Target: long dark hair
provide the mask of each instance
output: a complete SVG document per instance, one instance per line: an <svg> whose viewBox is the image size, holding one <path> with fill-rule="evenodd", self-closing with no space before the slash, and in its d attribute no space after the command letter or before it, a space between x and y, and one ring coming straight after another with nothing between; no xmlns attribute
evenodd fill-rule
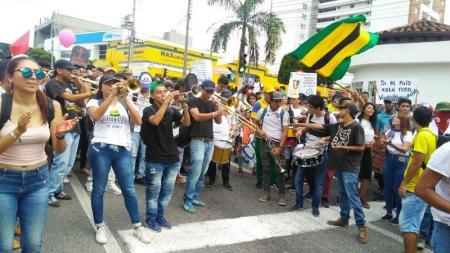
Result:
<svg viewBox="0 0 450 253"><path fill-rule="evenodd" d="M364 113L366 108L370 105L373 107L374 111L373 115L369 117L369 121L374 130L375 128L376 130L376 123L377 117L375 109L376 109L375 104L371 103L372 102L367 102L363 107L359 116L358 117L359 121L361 122L361 121L364 117Z"/></svg>
<svg viewBox="0 0 450 253"><path fill-rule="evenodd" d="M36 98L39 108L40 108L41 116L44 120L44 123L47 119L46 114L49 109L48 106L48 99L46 95L39 89L36 92ZM39 65L33 58L26 56L19 56L21 57L14 58L10 61L7 68L7 72L10 77L12 77L13 76L16 69L19 64L24 61L30 61L34 62ZM15 84L11 83L10 93L13 94L14 90L14 85Z"/></svg>

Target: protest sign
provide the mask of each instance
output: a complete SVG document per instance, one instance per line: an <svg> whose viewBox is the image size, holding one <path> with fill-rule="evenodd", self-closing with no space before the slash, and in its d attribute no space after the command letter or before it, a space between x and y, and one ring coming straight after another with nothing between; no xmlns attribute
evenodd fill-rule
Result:
<svg viewBox="0 0 450 253"><path fill-rule="evenodd" d="M206 80L212 80L212 64L211 60L207 59L203 59L205 60L193 61L190 63L191 67L191 69L190 73L197 75L198 83L201 83Z"/></svg>
<svg viewBox="0 0 450 253"><path fill-rule="evenodd" d="M292 72L291 73L288 89L288 95L298 94L301 93L306 95L307 96L316 94L317 86L317 73Z"/></svg>
<svg viewBox="0 0 450 253"><path fill-rule="evenodd" d="M395 101L400 97L405 97L413 101L415 100L417 94L416 93L417 78L404 78L400 79L381 79L376 81L377 92L376 93L376 104L384 104L384 98L388 96L393 97Z"/></svg>

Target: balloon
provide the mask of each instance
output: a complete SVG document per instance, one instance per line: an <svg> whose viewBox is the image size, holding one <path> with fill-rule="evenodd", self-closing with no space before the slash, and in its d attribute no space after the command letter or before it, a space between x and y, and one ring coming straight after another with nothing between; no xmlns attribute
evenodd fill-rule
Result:
<svg viewBox="0 0 450 253"><path fill-rule="evenodd" d="M75 34L72 30L68 29L64 29L59 32L59 40L62 45L67 48L68 47L72 45L75 41Z"/></svg>

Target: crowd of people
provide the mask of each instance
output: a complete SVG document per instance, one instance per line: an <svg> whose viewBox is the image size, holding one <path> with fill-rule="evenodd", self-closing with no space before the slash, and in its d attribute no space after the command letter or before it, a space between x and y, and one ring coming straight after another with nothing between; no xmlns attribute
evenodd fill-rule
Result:
<svg viewBox="0 0 450 253"><path fill-rule="evenodd" d="M385 201L386 214L380 219L398 226L404 240L405 253L415 252L429 242L435 252L450 252L450 158L449 125L450 103L446 101L432 105L414 103L406 98L384 97L384 105L376 105L367 92L345 89L330 98L320 96L289 93L257 79L238 90L233 90L224 75L216 83L211 80L202 81L198 94L193 94L189 83L182 79L152 78L147 72L135 77L129 72L118 72L112 68L98 68L92 65L77 66L64 59L57 60L52 71L24 54L8 60L0 61L1 101L0 132L0 220L0 252L10 252L19 246L13 234L20 234L21 252L41 252L48 206L57 208L72 197L63 191L72 173L77 156L80 164L78 171L87 177L86 190L91 192L91 205L96 229L94 238L100 245L109 242L104 219L104 191L123 196L135 238L144 243L152 243L149 231L160 232L162 228L171 229L172 225L165 214L176 184L185 184L182 207L187 212L193 214L208 204L201 200L202 187L216 187L217 167L221 171L223 189L234 191L230 179L231 163L234 157L238 162L237 175L243 176L242 141L254 136L256 160L253 170L256 177L256 187L263 190L258 200L265 203L271 200L271 189L278 189L277 204L287 206L286 190L295 190L295 202L287 209L294 212L303 211L305 199L311 199L312 215L320 218L320 208L329 208L332 182L336 182L340 217L327 223L332 226L348 227L352 208L358 231L358 243L365 244L369 239L364 210L371 208L367 196L372 177L377 180L377 192ZM146 185L146 210L144 223L140 219L135 184ZM127 93L127 85L134 78L141 80L138 93ZM215 156L218 150L224 150L226 158ZM240 102L226 105L232 98ZM309 191L304 195L304 181ZM234 154L228 153L235 146Z"/></svg>

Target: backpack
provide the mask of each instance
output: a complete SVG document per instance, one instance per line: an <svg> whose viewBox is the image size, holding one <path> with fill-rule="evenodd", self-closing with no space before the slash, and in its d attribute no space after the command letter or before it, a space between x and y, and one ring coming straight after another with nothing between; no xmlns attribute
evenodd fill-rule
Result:
<svg viewBox="0 0 450 253"><path fill-rule="evenodd" d="M0 129L2 129L5 123L10 119L12 108L12 94L6 93L2 93L1 96L1 102L0 123ZM53 100L48 97L47 96L48 109L46 112L46 116L49 126L51 122L54 118L54 111Z"/></svg>
<svg viewBox="0 0 450 253"><path fill-rule="evenodd" d="M267 112L268 108L267 106L265 109L264 107L261 117L261 127L263 124L264 118ZM284 110L281 110L280 117L281 125L283 124L283 120L285 112Z"/></svg>

